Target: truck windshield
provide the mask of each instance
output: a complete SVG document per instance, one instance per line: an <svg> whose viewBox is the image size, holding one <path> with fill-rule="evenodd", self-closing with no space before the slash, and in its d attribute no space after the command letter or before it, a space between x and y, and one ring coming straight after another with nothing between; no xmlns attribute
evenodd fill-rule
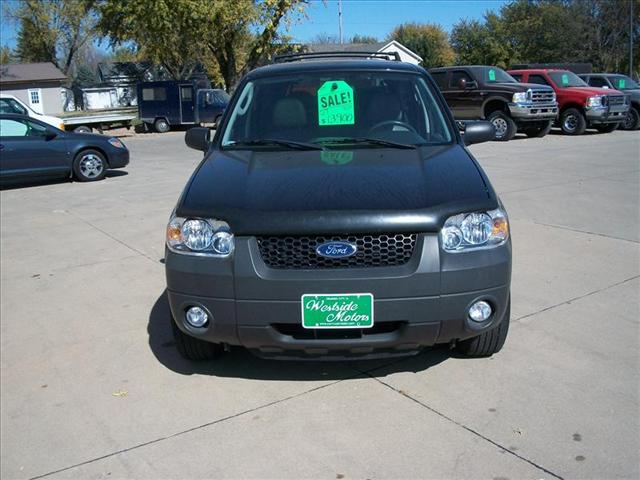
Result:
<svg viewBox="0 0 640 480"><path fill-rule="evenodd" d="M499 83L517 83L517 80L515 79L505 71L497 67L480 67L474 70L474 74L480 78L484 84Z"/></svg>
<svg viewBox="0 0 640 480"><path fill-rule="evenodd" d="M611 82L615 88L619 90L623 90L640 89L640 85L628 76L624 75L617 75L610 77Z"/></svg>
<svg viewBox="0 0 640 480"><path fill-rule="evenodd" d="M418 146L451 143L454 137L440 105L423 76L416 74L365 71L347 72L343 71L329 72L326 71L256 79L245 84L239 93L222 136L222 147L226 149L268 149L319 148L340 149L364 147L371 148L414 148Z"/></svg>
<svg viewBox="0 0 640 480"><path fill-rule="evenodd" d="M558 88L579 87L586 87L589 85L575 74L569 71L556 71L552 72L549 72L549 75L555 84Z"/></svg>

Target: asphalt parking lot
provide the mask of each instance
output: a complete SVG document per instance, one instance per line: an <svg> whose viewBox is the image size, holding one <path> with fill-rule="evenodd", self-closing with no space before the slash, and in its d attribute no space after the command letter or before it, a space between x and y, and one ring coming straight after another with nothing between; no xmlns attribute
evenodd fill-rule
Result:
<svg viewBox="0 0 640 480"><path fill-rule="evenodd" d="M437 348L404 360L339 363L297 363L260 360L239 348L212 364L191 364L181 359L173 346L164 289L163 242L165 224L177 198L200 156L185 146L182 132L127 138L132 160L125 173L114 173L98 184L56 183L1 191L1 478L323 478L327 479L434 478L544 479L559 478L639 478L640 426L640 302L640 132L619 132L569 137L559 135L472 146L510 213L514 251L511 330L503 351L488 360L454 358L446 348Z"/></svg>

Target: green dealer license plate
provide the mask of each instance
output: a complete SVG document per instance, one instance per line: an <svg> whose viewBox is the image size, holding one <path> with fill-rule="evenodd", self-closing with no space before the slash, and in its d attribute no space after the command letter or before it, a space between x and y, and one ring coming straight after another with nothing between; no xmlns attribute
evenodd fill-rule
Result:
<svg viewBox="0 0 640 480"><path fill-rule="evenodd" d="M308 329L331 328L369 328L373 326L373 295L368 293L359 294L306 294L302 296L301 302L303 327Z"/></svg>

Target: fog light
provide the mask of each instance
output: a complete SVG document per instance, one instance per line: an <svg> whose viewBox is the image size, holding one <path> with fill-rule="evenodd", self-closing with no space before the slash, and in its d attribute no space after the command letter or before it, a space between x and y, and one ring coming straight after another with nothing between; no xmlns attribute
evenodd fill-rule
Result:
<svg viewBox="0 0 640 480"><path fill-rule="evenodd" d="M478 322L482 322L487 320L491 316L492 312L492 308L487 302L483 301L478 301L471 306L469 310L469 316L473 321Z"/></svg>
<svg viewBox="0 0 640 480"><path fill-rule="evenodd" d="M186 313L186 319L189 324L194 327L199 328L205 325L208 320L208 316L204 309L200 307L195 306L188 309Z"/></svg>

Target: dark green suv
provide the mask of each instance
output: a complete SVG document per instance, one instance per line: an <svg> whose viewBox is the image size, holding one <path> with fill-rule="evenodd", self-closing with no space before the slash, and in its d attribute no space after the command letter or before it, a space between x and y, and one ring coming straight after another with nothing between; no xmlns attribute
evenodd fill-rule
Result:
<svg viewBox="0 0 640 480"><path fill-rule="evenodd" d="M278 63L252 71L241 81L212 140L208 129L194 128L186 133L186 144L207 153L187 184L170 219L166 239L166 279L176 344L181 354L190 359L212 359L230 345L245 346L260 356L276 358L363 358L411 354L436 343L452 344L468 356L487 356L500 350L508 332L510 304L511 249L507 216L485 173L464 145L494 138L494 129L487 121L468 125L462 137L432 78L420 67L392 60L331 58L320 54L287 56Z"/></svg>

